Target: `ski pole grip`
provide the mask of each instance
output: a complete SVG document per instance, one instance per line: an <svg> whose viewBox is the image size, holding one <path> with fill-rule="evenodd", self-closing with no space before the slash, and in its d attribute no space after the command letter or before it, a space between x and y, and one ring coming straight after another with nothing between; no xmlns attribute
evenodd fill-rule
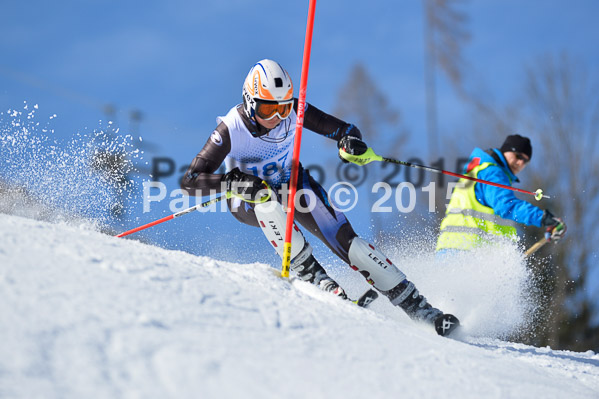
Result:
<svg viewBox="0 0 599 399"><path fill-rule="evenodd" d="M365 153L358 155L353 155L348 153L342 149L339 150L339 155L345 160L352 163L359 165L365 165L371 162L376 161L381 161L384 159L375 153L372 148L369 147Z"/></svg>

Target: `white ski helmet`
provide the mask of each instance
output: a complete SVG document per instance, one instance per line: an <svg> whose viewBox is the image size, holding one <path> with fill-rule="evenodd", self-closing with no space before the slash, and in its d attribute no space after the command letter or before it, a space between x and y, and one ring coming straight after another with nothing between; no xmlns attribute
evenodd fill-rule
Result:
<svg viewBox="0 0 599 399"><path fill-rule="evenodd" d="M244 108L246 114L250 119L256 115L256 108L263 104L268 106L266 114L258 112L259 116L264 119L271 119L277 115L282 119L288 118L293 104L293 86L291 78L285 69L278 63L272 60L264 59L255 64L250 70L245 80L242 92Z"/></svg>

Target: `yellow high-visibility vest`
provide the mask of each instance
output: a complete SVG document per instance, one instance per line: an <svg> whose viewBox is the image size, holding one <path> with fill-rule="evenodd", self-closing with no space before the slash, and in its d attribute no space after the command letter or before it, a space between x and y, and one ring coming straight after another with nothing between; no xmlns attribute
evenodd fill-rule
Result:
<svg viewBox="0 0 599 399"><path fill-rule="evenodd" d="M499 237L508 237L513 240L517 240L516 222L502 218L495 214L493 209L480 203L476 198L475 189L476 182L465 179L460 179L453 192L444 218L441 223L440 230L440 235L437 242L436 250L449 249L470 250ZM485 162L473 168L467 175L476 178L479 172L494 164L490 162Z"/></svg>

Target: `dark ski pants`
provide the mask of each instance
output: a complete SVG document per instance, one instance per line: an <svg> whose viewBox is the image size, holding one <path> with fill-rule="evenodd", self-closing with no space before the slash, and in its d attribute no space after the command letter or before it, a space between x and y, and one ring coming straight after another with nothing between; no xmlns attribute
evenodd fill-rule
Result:
<svg viewBox="0 0 599 399"><path fill-rule="evenodd" d="M326 244L336 255L349 264L348 253L352 239L357 235L343 213L334 209L329 202L327 194L323 187L310 176L309 171L300 166L297 187L300 207L311 209L311 212L295 209L295 221ZM241 202L238 207L233 206L235 199L228 199L229 208L234 217L241 222L251 226L260 227L254 211L254 203ZM314 195L306 194L311 191Z"/></svg>

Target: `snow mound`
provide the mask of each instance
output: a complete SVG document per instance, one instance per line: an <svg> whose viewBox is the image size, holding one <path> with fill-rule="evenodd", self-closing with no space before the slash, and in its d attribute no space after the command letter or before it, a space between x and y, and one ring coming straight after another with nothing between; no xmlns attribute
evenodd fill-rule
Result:
<svg viewBox="0 0 599 399"><path fill-rule="evenodd" d="M592 352L579 353L526 346L483 336L483 330L459 340L438 337L431 328L413 323L398 311L392 315L381 297L369 311L321 292L302 282L282 280L266 264L235 264L149 246L132 240L119 239L81 228L0 214L0 397L21 398L116 398L254 398L397 397L434 398L450 395L462 398L598 397L599 393L599 355Z"/></svg>

